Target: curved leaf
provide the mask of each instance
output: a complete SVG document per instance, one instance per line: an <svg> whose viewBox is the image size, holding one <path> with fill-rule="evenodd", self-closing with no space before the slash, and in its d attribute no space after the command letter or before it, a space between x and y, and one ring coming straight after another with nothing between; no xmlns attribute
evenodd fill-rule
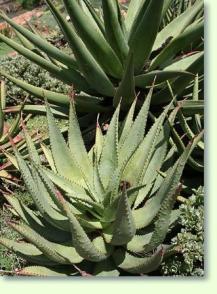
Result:
<svg viewBox="0 0 217 294"><path fill-rule="evenodd" d="M63 206L69 220L71 230L72 234L72 239L73 245L80 256L81 256L85 259L90 261L97 262L101 261L107 258L108 256L97 249L91 241L86 233L76 218L70 210L67 203L59 193L58 197Z"/></svg>
<svg viewBox="0 0 217 294"><path fill-rule="evenodd" d="M113 101L113 105L116 107L120 102L121 100L121 108L124 109L128 109L134 99L136 94L135 91L134 69L133 62L133 56L131 53L128 57L127 63L126 65L122 79L116 91Z"/></svg>
<svg viewBox="0 0 217 294"><path fill-rule="evenodd" d="M203 66L203 59L204 53L200 52L186 58L184 58L179 62L182 63L183 69L189 72L196 74L202 70ZM174 94L176 95L180 95L188 84L193 80L192 76L180 76L173 82L171 84L174 90ZM158 105L169 102L171 96L168 87L166 87L161 90L155 94L153 95L152 102L153 105ZM173 65L172 65L167 68L172 68ZM178 67L178 64L174 65Z"/></svg>
<svg viewBox="0 0 217 294"><path fill-rule="evenodd" d="M147 73L141 75L135 76L135 85L138 87L142 88L146 88L147 86L151 86L155 78L155 84L161 83L166 81L172 79L176 78L180 76L189 76L193 77L193 74L189 72L180 70L154 70L156 71L151 71Z"/></svg>
<svg viewBox="0 0 217 294"><path fill-rule="evenodd" d="M73 68L77 69L77 65L75 59L62 51L63 50L58 49L43 38L33 33L29 30L27 29L23 26L18 24L1 12L0 16L16 30L20 33L36 46L50 56L59 61L67 66L73 67Z"/></svg>
<svg viewBox="0 0 217 294"><path fill-rule="evenodd" d="M113 96L114 92L114 88L111 82L102 68L87 48L82 40L79 38L74 29L65 19L63 16L50 0L46 0L52 13L56 19L59 25L62 29L75 56L79 67L85 78L91 87L95 89L99 93L108 96ZM77 5L76 1L67 4L73 3ZM68 4L66 8L69 8Z"/></svg>
<svg viewBox="0 0 217 294"><path fill-rule="evenodd" d="M110 123L110 125L106 135L104 139L104 144L103 144L101 156L99 166L99 172L102 183L104 188L106 189L111 178L114 172L118 165L118 122L120 107L120 103L114 114Z"/></svg>
<svg viewBox="0 0 217 294"><path fill-rule="evenodd" d="M181 33L182 33L185 28L192 22L199 11L203 9L203 1L199 0L197 2L196 0L194 5L190 7L179 16L177 17L159 32L157 36L153 47L153 51L154 51L160 48L168 39L169 38L173 38L177 37Z"/></svg>
<svg viewBox="0 0 217 294"><path fill-rule="evenodd" d="M70 85L74 84L74 86L78 89L82 89L82 90L89 87L83 76L81 76L79 72L71 68L66 68L60 67L56 65L42 57L30 50L1 34L0 35L0 40L2 41L15 50L31 61L35 63L43 68L53 75L57 79L62 81L67 84Z"/></svg>
<svg viewBox="0 0 217 294"><path fill-rule="evenodd" d="M30 262L38 264L47 265L55 265L56 263L50 260L45 256L43 254L38 248L33 245L29 243L22 242L18 242L1 237L0 240L0 244L1 244L10 250L11 250L22 258L23 258Z"/></svg>
<svg viewBox="0 0 217 294"><path fill-rule="evenodd" d="M80 128L78 122L77 116L76 114L74 101L73 100L70 104L69 123L68 137L68 141L69 147L71 154L77 162L79 162L80 169L81 169L83 174L91 183L93 172L93 170L85 147Z"/></svg>
<svg viewBox="0 0 217 294"><path fill-rule="evenodd" d="M48 241L44 238L38 234L29 227L25 225L10 223L10 226L19 233L23 236L30 242L36 246L41 252L51 260L58 263L62 264L66 263L65 259L58 254L53 247L51 242Z"/></svg>
<svg viewBox="0 0 217 294"><path fill-rule="evenodd" d="M47 277L64 277L68 276L75 275L78 273L70 270L67 274L67 270L59 268L53 268L38 266L29 266L15 272L16 275L24 276L28 276Z"/></svg>
<svg viewBox="0 0 217 294"><path fill-rule="evenodd" d="M106 39L117 55L122 62L122 64L124 64L126 60L126 58L128 54L129 48L121 26L120 19L122 17L120 13L118 1L116 0L111 1L109 0L104 0L103 2L102 0L103 13L106 36Z"/></svg>
<svg viewBox="0 0 217 294"><path fill-rule="evenodd" d="M52 154L56 169L57 169L58 173L62 174L68 179L77 182L81 181L82 182L83 182L82 175L74 160L64 139L62 134L57 126L52 113L48 104L47 105L47 118L49 131L49 135L51 147Z"/></svg>
<svg viewBox="0 0 217 294"><path fill-rule="evenodd" d="M136 230L133 217L132 214L130 205L128 199L126 188L125 187L119 200L117 209L116 216L114 223L114 229L112 237L111 244L118 245L122 245L127 243L132 239L135 234Z"/></svg>
<svg viewBox="0 0 217 294"><path fill-rule="evenodd" d="M133 52L134 60L135 72L140 72L151 53L154 42L159 28L164 0L150 0L147 8L135 32L129 36L129 42L130 52Z"/></svg>
<svg viewBox="0 0 217 294"><path fill-rule="evenodd" d="M135 150L144 138L144 133L145 131L148 114L150 103L152 97L153 87L152 87L149 92L140 110L140 111L132 125L132 126L129 131L128 135L124 141L119 147L119 165L121 169L125 167L124 166L132 155Z"/></svg>
<svg viewBox="0 0 217 294"><path fill-rule="evenodd" d="M177 53L186 48L189 44L195 42L193 41L199 40L203 37L204 29L204 23L202 20L201 22L194 24L191 25L178 36L171 41L157 56L151 63L149 70L152 70L163 64L174 57Z"/></svg>
<svg viewBox="0 0 217 294"><path fill-rule="evenodd" d="M139 229L145 227L151 223L154 218L157 214L161 206L163 200L167 198L170 199L174 194L180 181L181 176L186 163L191 153L197 144L203 134L201 133L186 147L184 152L179 158L174 165L169 171L155 196L154 196L147 201L143 207L135 210L133 210L133 215L135 220L136 228Z"/></svg>
<svg viewBox="0 0 217 294"><path fill-rule="evenodd" d="M105 71L108 74L115 77L120 77L122 73L122 67L120 62L116 55L106 40L101 32L83 12L81 8L76 1L72 0L64 0L65 7L68 12L72 22L78 34L88 49L100 65Z"/></svg>
<svg viewBox="0 0 217 294"><path fill-rule="evenodd" d="M131 0L128 7L127 14L125 19L125 23L128 34L129 34L130 31L135 20L138 20L138 15L142 8L144 3L146 2L146 7L148 2L147 0Z"/></svg>
<svg viewBox="0 0 217 294"><path fill-rule="evenodd" d="M163 248L159 248L153 255L145 257L136 257L120 249L114 252L113 257L115 262L118 267L130 273L137 274L144 274L149 273L157 269L160 265L163 259L164 253L164 252Z"/></svg>

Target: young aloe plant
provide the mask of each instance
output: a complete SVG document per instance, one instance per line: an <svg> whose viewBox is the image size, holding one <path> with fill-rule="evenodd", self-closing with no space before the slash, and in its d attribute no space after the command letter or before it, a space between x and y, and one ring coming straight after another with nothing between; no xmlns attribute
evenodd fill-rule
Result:
<svg viewBox="0 0 217 294"><path fill-rule="evenodd" d="M12 146L10 142L10 138L20 149L24 143L25 145L25 141L24 139L20 133L20 125L21 115L22 105L17 117L16 117L11 125L8 124L5 118L4 111L4 110L6 106L6 89L5 84L2 80L1 82L0 97L0 179L1 183L6 182L15 183L17 179L13 177L10 173L8 169L11 165L13 165L17 166L15 157L11 154L12 152Z"/></svg>
<svg viewBox="0 0 217 294"><path fill-rule="evenodd" d="M5 115L8 111L8 108L6 104L7 96L7 88L4 81L1 81L0 92L0 180L1 186L0 190L2 190L5 183L6 184L15 185L19 182L18 178L14 176L14 171L17 171L18 167L16 159L13 153L13 144L15 144L17 149L24 155L25 153L27 156L26 144L25 139L21 131L22 118L21 114L25 106L24 102L20 105L17 106L17 111L18 113L15 118L12 119L12 123L9 123L9 121ZM40 136L37 133L37 131L33 131L31 135L33 141L36 142L38 141ZM27 121L29 118L28 114L24 121Z"/></svg>
<svg viewBox="0 0 217 294"><path fill-rule="evenodd" d="M95 145L87 152L81 133L76 115L74 101L70 105L68 139L67 143L55 123L53 115L47 103L47 117L49 130L50 146L45 153L50 166L42 165L41 160L28 133L25 130L25 137L29 150L30 160L26 162L15 148L15 155L26 186L35 204L36 210L31 209L23 204L21 199L11 196L5 196L16 215L20 217L20 222L10 222L9 225L22 235L26 241L17 242L1 236L0 243L35 265L20 270L16 274L25 275L88 275L116 276L124 274L145 274L156 270L168 252L168 244L164 243L165 238L170 227L177 218L177 211L173 209L176 198L181 189L180 180L186 161L202 135L195 137L184 150L181 156L171 164L169 142L170 126L173 122L174 116L167 117L172 105L171 103L155 121L151 127L146 127L153 87L150 91L136 118L134 112L136 99L133 103L124 122L119 122L120 103L111 120L105 136L97 122L96 129Z"/></svg>
<svg viewBox="0 0 217 294"><path fill-rule="evenodd" d="M172 136L176 146L177 146L178 151L182 153L185 147L182 136L187 136L188 139L191 140L196 136L194 135L202 131L204 123L204 100L199 100L199 79L196 75L194 82L192 96L192 100L177 101L170 85L168 85L169 90L170 88L171 95L174 100L174 104L179 107L179 111L177 112L177 116L178 120L177 123L179 127L182 131L178 131L174 128L172 128ZM188 163L192 168L200 172L204 172L204 141L202 137L196 147L192 155L193 156L189 156Z"/></svg>
<svg viewBox="0 0 217 294"><path fill-rule="evenodd" d="M202 49L203 25L203 0L196 0L193 6L185 7L183 12L172 18L165 25L165 18L174 1L158 0L131 0L125 19L122 15L122 11L117 0L102 0L102 15L95 10L88 0L77 1L71 0L63 1L71 22L67 21L65 15L60 12L50 0L46 0L47 5L55 18L73 54L68 54L51 44L35 32L17 24L1 11L0 16L13 27L21 42L18 43L0 34L0 40L5 43L24 56L48 71L56 78L69 85L73 85L75 89L79 91L76 98L78 107L83 111L106 111L111 106L117 106L122 96L122 108L128 109L135 96L135 91L140 91L149 88L156 75L156 90L151 103L160 104L168 102L168 90L164 82L170 80L177 94L181 94L183 90L193 78L195 74L203 70L203 53ZM42 99L47 98L47 100L55 104L69 104L67 95L47 91L33 86L15 78L2 71L2 75L30 93Z"/></svg>

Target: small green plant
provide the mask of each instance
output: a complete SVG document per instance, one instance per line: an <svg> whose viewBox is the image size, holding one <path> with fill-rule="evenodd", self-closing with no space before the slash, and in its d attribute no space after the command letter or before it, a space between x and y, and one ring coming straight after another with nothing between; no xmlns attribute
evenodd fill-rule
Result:
<svg viewBox="0 0 217 294"><path fill-rule="evenodd" d="M5 187L5 183L16 185L18 184L19 180L14 172L18 171L17 170L17 163L16 159L12 153L13 150L12 145L16 145L22 154L25 153L26 145L24 137L21 131L22 111L24 107L24 100L18 107L17 113L14 117L10 117L5 113L6 109L7 92L5 82L1 80L0 93L0 185L0 191ZM39 140L42 136L37 134L36 128L31 131L31 137L35 142ZM22 121L28 121L29 117L28 116Z"/></svg>
<svg viewBox="0 0 217 294"><path fill-rule="evenodd" d="M18 270L16 269L21 269L25 263L23 263L25 262L10 250L1 245L0 244L0 277L3 272L5 273L5 272L9 273ZM0 229L1 235L7 235L7 237L12 238L16 238L19 236L18 235L15 231L8 228L7 222L12 219L13 219L13 215L9 210L4 207L0 207Z"/></svg>
<svg viewBox="0 0 217 294"><path fill-rule="evenodd" d="M39 5L42 1L40 0L17 0L15 1L23 7L23 8L27 9L31 9Z"/></svg>
<svg viewBox="0 0 217 294"><path fill-rule="evenodd" d="M163 275L190 276L204 276L204 187L199 187L194 193L185 203L180 206L180 212L179 223L181 226L181 232L177 236L173 238L172 243L179 248L179 254L178 254L167 259L162 265L162 271Z"/></svg>
<svg viewBox="0 0 217 294"><path fill-rule="evenodd" d="M3 187L2 185L2 181L7 180L5 181L14 182L18 179L12 177L10 173L7 170L8 165L11 165L11 160L16 166L16 160L13 155L9 154L12 150L12 146L10 140L10 138L12 142L18 146L22 146L25 142L22 136L20 136L20 128L21 114L22 106L20 107L20 111L16 118L13 121L11 125L9 125L5 119L4 108L5 110L6 104L6 90L5 83L2 81L0 85L0 172L1 188Z"/></svg>
<svg viewBox="0 0 217 294"><path fill-rule="evenodd" d="M49 130L50 148L45 148L45 153L49 166L42 165L41 160L27 132L25 132L26 141L29 149L30 161L25 161L15 148L16 158L26 186L38 210L33 210L27 207L22 203L22 199L7 195L5 197L20 218L19 222L9 222L10 226L29 242L19 242L4 237L0 237L0 243L35 265L20 270L15 274L44 276L55 275L108 275L112 276L136 274L147 274L157 269L163 260L174 249L163 242L171 225L178 217L177 210L172 209L181 188L180 179L186 162L190 154L197 144L202 134L194 138L175 162L168 163L168 159L171 155L169 144L169 136L174 118L174 112L167 118L171 107L171 103L155 121L151 127L146 126L153 87L146 98L138 115L134 119L135 99L123 124L119 123L120 104L116 109L105 135L103 135L100 127L97 123L95 143L89 151L85 147L76 116L74 101L70 103L68 142L67 144L55 123L50 107L47 103L47 117Z"/></svg>
<svg viewBox="0 0 217 294"><path fill-rule="evenodd" d="M1 58L0 63L1 68L5 70L9 75L13 75L16 78L20 79L29 83L35 86L43 88L47 90L53 91L66 94L69 92L70 87L54 78L51 77L49 73L30 61L24 57L19 55L13 56L8 56ZM6 81L7 93L7 105L16 105L22 103L27 94L24 90L17 86L13 83L9 81ZM31 103L36 104L40 102L34 95L29 95L26 101L27 103Z"/></svg>

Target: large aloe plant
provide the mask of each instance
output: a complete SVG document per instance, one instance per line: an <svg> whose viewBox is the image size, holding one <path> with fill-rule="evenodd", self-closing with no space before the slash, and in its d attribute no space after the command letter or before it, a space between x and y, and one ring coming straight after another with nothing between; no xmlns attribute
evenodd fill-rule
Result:
<svg viewBox="0 0 217 294"><path fill-rule="evenodd" d="M176 94L180 94L193 78L195 73L202 71L203 65L203 52L201 48L203 32L203 1L198 0L180 14L165 25L163 23L165 16L173 1L167 0L131 0L125 19L123 16L117 0L102 0L102 13L95 11L88 0L76 1L72 0L64 1L65 8L70 17L71 22L67 21L65 16L54 6L52 1L46 0L47 5L54 16L67 41L73 54L68 54L54 46L36 33L17 24L1 12L0 16L14 28L22 44L20 44L0 34L0 40L4 42L27 58L49 71L53 76L67 84L73 85L78 92L76 96L77 107L82 111L105 111L112 105L116 106L122 96L122 107L126 109L130 106L135 96L135 92L147 89L155 77L157 78L155 92L152 103L159 104L168 102L168 89L163 81L170 80L174 86ZM30 93L43 99L47 98L52 104L69 104L67 95L55 93L38 88L23 82L1 71L2 75Z"/></svg>
<svg viewBox="0 0 217 294"><path fill-rule="evenodd" d="M172 208L181 189L180 180L186 161L202 135L196 136L187 146L179 158L174 162L170 161L172 152L169 146L169 135L177 109L168 114L171 108L171 103L155 121L152 126L147 127L147 121L152 93L151 89L138 115L134 118L135 100L133 103L124 122L119 124L120 103L115 111L105 135L97 122L95 144L88 152L85 146L76 116L74 101L71 101L69 123L68 144L64 139L54 120L52 113L47 103L47 117L49 129L50 148L46 147L45 154L50 166L41 165L41 160L27 132L25 131L26 140L29 150L30 160L26 162L15 148L15 155L26 186L37 208L33 210L23 204L21 199L11 196L5 196L12 207L15 215L20 218L20 222L10 222L9 225L22 235L26 241L9 240L2 235L0 243L17 253L34 265L20 270L15 274L26 275L73 275L82 274L101 275L144 274L156 270L169 251L168 243L163 244L169 228L175 221L177 217L177 211Z"/></svg>

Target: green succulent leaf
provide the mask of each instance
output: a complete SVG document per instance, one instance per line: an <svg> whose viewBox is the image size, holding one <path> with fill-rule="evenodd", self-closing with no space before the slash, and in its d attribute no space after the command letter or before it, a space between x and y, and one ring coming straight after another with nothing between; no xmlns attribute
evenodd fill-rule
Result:
<svg viewBox="0 0 217 294"><path fill-rule="evenodd" d="M155 223L155 227L154 232L149 243L147 244L145 248L144 247L145 252L151 251L164 241L166 234L168 230L171 216L171 212L173 208L176 199L177 193L178 191L174 190L176 191L170 191L165 198L162 203L160 209L158 213L156 222ZM190 154L196 146L202 135L203 134L199 134L198 136L194 138L194 139L185 150L181 156L179 160L177 165L184 165L184 164L187 160ZM167 177L165 180L166 181Z"/></svg>
<svg viewBox="0 0 217 294"><path fill-rule="evenodd" d="M149 57L150 56L155 39L156 38L160 23L164 0L154 1L156 0L150 0L146 10L138 26L134 32L130 34L129 41L130 52L133 52L134 58L134 64L136 73L140 71ZM143 5L147 5L145 1ZM145 30L146 34L143 34ZM150 23L152 24L150 27Z"/></svg>
<svg viewBox="0 0 217 294"><path fill-rule="evenodd" d="M69 97L66 95L59 93L57 93L34 86L27 83L23 81L18 79L11 76L5 72L1 70L0 73L3 76L20 87L24 90L36 96L37 97L42 98L44 101L45 97L48 101L59 104L69 104Z"/></svg>
<svg viewBox="0 0 217 294"><path fill-rule="evenodd" d="M118 1L116 0L104 0L106 1L102 1L102 4L104 20L106 36L106 38L108 42L113 49L120 60L124 63L128 54L129 48L124 33L122 29L121 17L121 13L119 7Z"/></svg>
<svg viewBox="0 0 217 294"><path fill-rule="evenodd" d="M88 50L84 43L78 36L73 28L65 19L59 11L50 0L46 0L48 4L50 9L63 31L76 58L79 67L81 71L85 77L90 86L92 87L100 93L107 96L113 96L114 92L114 88L111 82L100 65L93 56ZM76 12L79 7L76 1L70 1L66 7L71 14L72 11ZM75 11L75 7L77 8ZM100 55L103 56L105 55Z"/></svg>
<svg viewBox="0 0 217 294"><path fill-rule="evenodd" d="M48 241L44 238L38 234L29 227L25 225L10 223L10 226L19 233L23 236L30 242L36 246L41 252L51 260L58 263L62 264L66 263L65 262L64 258L59 255L56 251L52 245L52 243Z"/></svg>
<svg viewBox="0 0 217 294"><path fill-rule="evenodd" d="M132 185L136 185L141 184L140 181L141 177L143 176L146 171L148 167L148 164L152 156L161 130L163 126L163 123L166 117L167 113L170 108L171 104L163 111L163 112L160 116L155 122L143 140L138 146L136 150L127 163L123 173L123 179L130 183ZM146 150L146 152L143 151Z"/></svg>
<svg viewBox="0 0 217 294"><path fill-rule="evenodd" d="M117 270L115 265L111 258L100 262L95 265L93 275L99 277L116 277L120 275L119 271Z"/></svg>
<svg viewBox="0 0 217 294"><path fill-rule="evenodd" d="M84 88L88 89L89 87L83 76L77 71L71 68L70 69L58 66L47 60L39 55L39 54L35 53L14 41L5 36L1 34L0 35L0 40L30 60L43 68L48 71L55 77L65 83L70 84L68 85L74 84L76 88L80 89L84 89Z"/></svg>
<svg viewBox="0 0 217 294"><path fill-rule="evenodd" d="M58 268L53 268L38 266L28 266L30 267L26 267L18 271L16 271L16 275L24 276L28 276L45 277L63 277L77 275L77 271L71 271L71 270L67 272L65 269Z"/></svg>
<svg viewBox="0 0 217 294"><path fill-rule="evenodd" d="M131 0L129 4L128 11L127 9L127 14L125 19L125 23L128 34L132 28L132 24L133 26L134 22L139 21L140 18L138 17L139 11L140 13L142 6L143 8L144 2L145 4L146 8L149 2L150 1L144 0Z"/></svg>
<svg viewBox="0 0 217 294"><path fill-rule="evenodd" d="M62 135L60 131L57 126L52 113L48 104L47 105L47 116L49 131L49 136L51 145L52 155L54 160L55 166L58 172L58 173L62 174L68 179L79 183L81 181L82 177L81 173L74 160Z"/></svg>
<svg viewBox="0 0 217 294"><path fill-rule="evenodd" d="M1 96L2 94L1 92L0 99L0 139L1 139L4 132L4 113L2 107L2 100Z"/></svg>
<svg viewBox="0 0 217 294"><path fill-rule="evenodd" d="M96 128L95 143L94 148L94 152L96 159L97 163L99 162L102 152L104 141L104 139L101 128L97 120Z"/></svg>
<svg viewBox="0 0 217 294"><path fill-rule="evenodd" d="M199 102L204 102L200 100L199 99L199 77L197 74L194 81L194 84L192 96L194 105L193 109L195 109L196 104ZM195 111L194 118L193 118L195 129L195 130L198 134L200 132L202 128L202 124L201 117L199 112ZM202 116L204 113L204 111L202 111Z"/></svg>
<svg viewBox="0 0 217 294"><path fill-rule="evenodd" d="M123 123L122 124L121 128L119 134L120 132L119 141L119 145L121 146L126 139L128 135L133 124L133 122L135 110L137 99L135 98L133 102Z"/></svg>
<svg viewBox="0 0 217 294"><path fill-rule="evenodd" d="M10 196L4 195L4 196L22 220L29 226L43 237L50 241L55 243L60 242L60 243L65 242L70 240L70 233L58 229L47 222L41 215L37 215L34 211L24 204L23 204L21 200L14 196Z"/></svg>
<svg viewBox="0 0 217 294"><path fill-rule="evenodd" d="M189 47L189 40L190 40L192 44L194 41L199 40L203 37L204 29L204 21L202 21L198 23L196 22L191 25L169 43L152 62L150 66L150 70L152 70L163 64L169 60L171 60L180 50L184 50L188 45Z"/></svg>
<svg viewBox="0 0 217 294"><path fill-rule="evenodd" d="M116 55L110 46L97 26L92 24L94 23L82 12L81 7L77 3L77 2L72 0L68 1L64 0L65 7L68 12L72 22L81 39L85 42L84 43L94 57L100 65L105 71L107 73L115 77L120 77L122 71L122 67L120 62ZM114 60L111 64L110 60Z"/></svg>
<svg viewBox="0 0 217 294"><path fill-rule="evenodd" d="M134 221L132 214L130 205L128 199L126 188L125 187L119 200L117 209L116 216L114 223L114 229L111 244L118 245L122 245L127 243L132 239L136 232Z"/></svg>
<svg viewBox="0 0 217 294"><path fill-rule="evenodd" d="M124 72L123 77L116 91L113 101L113 106L117 107L121 100L121 108L124 109L128 109L129 107L132 103L135 98L136 93L135 92L135 84L134 73L133 56L131 53L128 57L127 63Z"/></svg>
<svg viewBox="0 0 217 294"><path fill-rule="evenodd" d="M179 61L172 64L166 68L164 69L173 69L178 66L184 70L195 74L201 71L203 67L204 52L200 52L192 55L187 58L182 59ZM180 95L183 91L183 90L189 83L192 79L192 76L180 76L171 83L171 85L174 90L174 94L176 95ZM152 101L153 105L157 105L168 102L169 101L170 93L168 88L167 86L161 90L157 93L153 95Z"/></svg>
<svg viewBox="0 0 217 294"><path fill-rule="evenodd" d="M182 70L184 71L172 70L166 70L162 69L164 70L157 70L151 71L147 73L141 75L135 76L135 85L142 88L145 88L152 85L153 82L155 78L155 81L156 85L157 85L168 80L176 78L180 76L188 76L192 78L193 76L193 74L189 72Z"/></svg>
<svg viewBox="0 0 217 294"><path fill-rule="evenodd" d="M203 1L199 0L194 2L196 3L190 7L180 15L172 21L159 32L157 36L153 47L153 51L158 50L169 37L172 41L172 39L179 36L187 27L193 21L195 17L203 8Z"/></svg>
<svg viewBox="0 0 217 294"><path fill-rule="evenodd" d="M172 128L172 132L175 144L176 144L177 148L180 153L184 151L182 150L185 150L185 146L181 138L175 129L176 128ZM192 166L195 169L200 172L202 172L204 171L204 167L203 162L199 161L201 160L196 160L191 156L189 156L188 160L188 164ZM199 140L197 144L201 143L200 142Z"/></svg>
<svg viewBox="0 0 217 294"><path fill-rule="evenodd" d="M45 265L54 265L57 263L53 262L44 255L42 253L37 247L31 244L23 242L18 242L1 237L0 240L0 244L6 247L10 250L11 250L20 256L20 257L25 259L33 263Z"/></svg>
<svg viewBox="0 0 217 294"><path fill-rule="evenodd" d="M136 274L141 273L139 274L143 273L144 274L149 273L157 269L161 263L163 258L164 252L163 248L159 247L153 255L145 257L136 257L120 249L114 252L113 257L117 266L122 269L130 273Z"/></svg>
<svg viewBox="0 0 217 294"><path fill-rule="evenodd" d="M53 170L55 173L56 171L56 170L54 162L50 148L45 144L41 143L40 145L42 149L44 155L52 171Z"/></svg>
<svg viewBox="0 0 217 294"><path fill-rule="evenodd" d="M104 144L103 144L99 168L100 177L102 181L102 183L105 189L107 188L109 181L118 165L118 121L120 108L120 104L119 104L112 118L108 131L104 140Z"/></svg>
<svg viewBox="0 0 217 294"><path fill-rule="evenodd" d="M69 208L67 202L63 200L63 199L60 195L59 198L61 202L69 220L69 222L72 234L72 239L73 245L80 256L81 256L87 260L97 262L101 261L107 258L107 255L101 252L95 247L82 227L79 222Z"/></svg>
<svg viewBox="0 0 217 294"><path fill-rule="evenodd" d="M183 153L179 158L174 165L169 171L166 176L156 195L149 199L143 207L135 210L133 210L133 215L136 224L136 228L139 229L148 226L152 221L159 211L164 200L165 199L169 199L174 197L174 194L179 184L182 173L185 165L191 153L197 144L198 140L200 140L202 133L194 139L193 143L190 143L185 149Z"/></svg>
<svg viewBox="0 0 217 294"><path fill-rule="evenodd" d="M104 189L102 181L100 176L99 165L96 157L94 164L93 177L93 183L94 187L99 199L102 201L104 200L105 189Z"/></svg>
<svg viewBox="0 0 217 294"><path fill-rule="evenodd" d="M52 45L47 41L43 38L31 32L31 31L27 29L23 26L19 25L11 19L8 17L2 12L1 11L0 16L2 18L9 24L17 31L25 37L32 43L37 47L50 56L59 61L67 66L70 65L70 67L77 68L76 62L74 58L65 53L61 50Z"/></svg>
<svg viewBox="0 0 217 294"><path fill-rule="evenodd" d="M144 188L140 190L136 198L136 200L134 204L134 207L138 207L146 198L151 189L158 174L158 171L161 170L162 165L166 156L168 147L168 141L170 133L170 128L169 126L166 122L160 132L153 151L152 156L148 164L147 168L143 172L143 174L141 178L141 182L144 186Z"/></svg>
<svg viewBox="0 0 217 294"><path fill-rule="evenodd" d="M22 122L23 130L25 138L26 143L28 150L29 155L31 160L37 164L40 164L41 162L41 160L37 150L31 137L24 124L24 122Z"/></svg>
<svg viewBox="0 0 217 294"><path fill-rule="evenodd" d="M199 115L203 115L204 113L204 102L203 100L199 100L197 101L189 99L190 100L186 100L180 101L181 108L183 112L184 115L189 116L197 114ZM201 126L198 130L200 131L202 128Z"/></svg>
<svg viewBox="0 0 217 294"><path fill-rule="evenodd" d="M105 37L105 29L104 24L101 17L100 13L93 7L92 3L88 0L83 0L82 5L83 10L87 13L85 14L90 16L90 21L91 21L97 25L97 27L102 33Z"/></svg>
<svg viewBox="0 0 217 294"><path fill-rule="evenodd" d="M135 150L142 141L144 137L144 133L145 131L148 114L151 99L153 90L153 86L149 92L135 120L131 126L125 140L122 140L123 137L122 135L120 140L122 143L119 147L119 155L120 153L119 160L119 164L121 169L124 168L124 167L126 163L132 155ZM133 110L131 109L130 113Z"/></svg>
<svg viewBox="0 0 217 294"><path fill-rule="evenodd" d="M53 187L44 179L44 182L42 179L37 169L33 166L32 165L31 171L32 169L32 174L34 182L36 183L36 187L38 194L40 194L39 198L43 204L44 213L43 215L47 221L55 227L56 227L65 231L69 231L69 226L67 220L67 219L58 208L58 205L56 205L57 201L54 200L54 196L53 196L55 192Z"/></svg>
<svg viewBox="0 0 217 294"><path fill-rule="evenodd" d="M15 154L17 159L18 165L24 180L28 190L32 197L38 209L42 215L45 215L46 213L46 209L49 210L50 208L50 207L46 202L43 196L44 195L39 194L37 188L37 186L32 175L31 171L29 167L25 161L17 151L18 150L15 150Z"/></svg>
<svg viewBox="0 0 217 294"><path fill-rule="evenodd" d="M76 114L74 101L73 100L70 104L69 124L68 137L69 148L72 155L73 157L74 155L74 160L79 163L80 169L82 170L82 174L86 177L89 182L91 181L93 171L91 165L82 136L78 122Z"/></svg>
<svg viewBox="0 0 217 294"><path fill-rule="evenodd" d="M89 200L91 199L87 194L84 187L71 180L69 180L62 175L45 168L39 167L38 167L41 171L39 172L44 172L50 179L53 183L61 189L62 189L67 193L68 197L74 197L83 198L87 200Z"/></svg>

